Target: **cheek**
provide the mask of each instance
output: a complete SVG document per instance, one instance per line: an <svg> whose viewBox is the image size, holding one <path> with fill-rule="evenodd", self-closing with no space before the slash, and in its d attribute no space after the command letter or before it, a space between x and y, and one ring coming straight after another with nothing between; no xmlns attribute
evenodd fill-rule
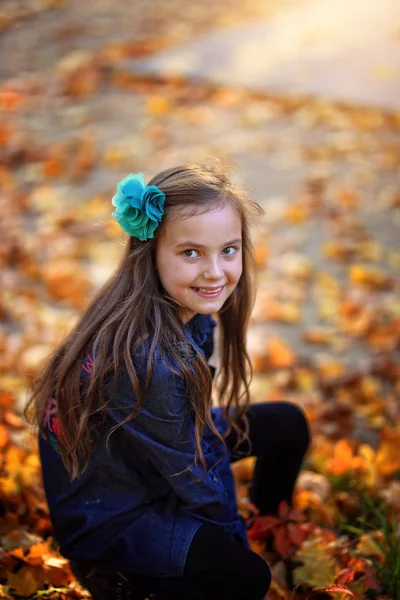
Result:
<svg viewBox="0 0 400 600"><path fill-rule="evenodd" d="M180 261L171 260L163 264L159 273L161 281L166 289L186 287L192 283L195 280L197 273L195 265L190 265L184 264Z"/></svg>

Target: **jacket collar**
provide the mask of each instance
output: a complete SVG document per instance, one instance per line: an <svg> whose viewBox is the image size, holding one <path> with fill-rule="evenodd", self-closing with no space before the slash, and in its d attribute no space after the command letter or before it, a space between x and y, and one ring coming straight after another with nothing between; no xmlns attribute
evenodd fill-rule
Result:
<svg viewBox="0 0 400 600"><path fill-rule="evenodd" d="M197 312L184 326L197 345L201 347L205 343L210 332L213 330L217 323L209 314L204 315Z"/></svg>

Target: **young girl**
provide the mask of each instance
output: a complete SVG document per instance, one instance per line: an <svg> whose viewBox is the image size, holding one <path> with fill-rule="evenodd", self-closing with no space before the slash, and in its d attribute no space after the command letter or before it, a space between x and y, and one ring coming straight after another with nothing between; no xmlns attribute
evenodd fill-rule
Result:
<svg viewBox="0 0 400 600"><path fill-rule="evenodd" d="M116 272L98 293L72 332L55 352L35 388L26 413L40 426L39 438L44 484L55 536L79 580L89 589L95 599L123 598L142 599L152 593L166 600L263 599L271 583L268 564L249 548L244 520L237 512L230 462L252 454L257 458L250 499L262 514L275 513L281 500L291 501L292 490L310 439L303 411L289 403L268 403L249 406L249 387L252 371L245 344L246 330L254 299L254 259L249 233L249 218L264 211L231 183L221 169L194 166L166 169L145 184L142 175L130 175L120 182L113 203L117 222L129 236L124 257ZM216 370L207 363L213 353L220 359L215 383L220 408L211 407L212 378ZM216 324L222 344L219 348L213 343Z"/></svg>

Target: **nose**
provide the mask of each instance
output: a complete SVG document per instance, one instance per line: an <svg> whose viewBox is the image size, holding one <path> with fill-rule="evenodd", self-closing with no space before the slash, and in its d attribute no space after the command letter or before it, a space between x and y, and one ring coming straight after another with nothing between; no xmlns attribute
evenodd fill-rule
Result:
<svg viewBox="0 0 400 600"><path fill-rule="evenodd" d="M220 280L223 275L223 271L221 263L219 257L211 258L206 265L204 273L205 278Z"/></svg>

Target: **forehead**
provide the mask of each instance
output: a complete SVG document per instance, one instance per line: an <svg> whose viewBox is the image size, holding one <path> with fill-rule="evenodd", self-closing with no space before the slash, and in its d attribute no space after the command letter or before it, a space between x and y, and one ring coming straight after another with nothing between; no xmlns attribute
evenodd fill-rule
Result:
<svg viewBox="0 0 400 600"><path fill-rule="evenodd" d="M164 238L167 243L178 244L189 240L207 246L217 246L226 242L232 239L241 237L241 222L240 217L236 209L231 205L226 203L222 206L214 208L213 210L187 217L179 217L179 215L174 215L172 219L167 218L164 229Z"/></svg>

